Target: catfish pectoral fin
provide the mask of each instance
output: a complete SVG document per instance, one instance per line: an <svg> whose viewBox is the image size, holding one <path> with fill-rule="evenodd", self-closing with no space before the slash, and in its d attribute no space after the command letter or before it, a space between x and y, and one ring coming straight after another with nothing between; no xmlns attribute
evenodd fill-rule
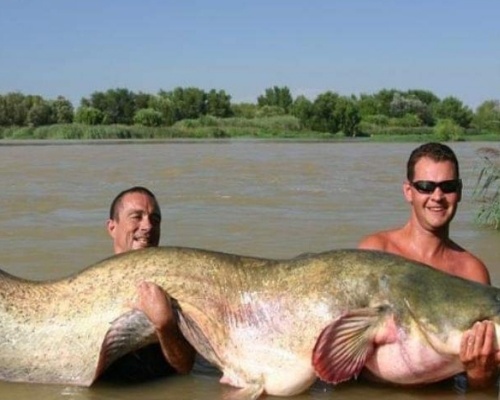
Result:
<svg viewBox="0 0 500 400"><path fill-rule="evenodd" d="M351 310L323 329L317 340L313 351L312 362L317 375L326 382L336 384L357 377L364 366L366 361L374 353L376 338L381 321L385 319L388 314L387 307L376 307Z"/></svg>
<svg viewBox="0 0 500 400"><path fill-rule="evenodd" d="M156 341L157 339L153 325L143 312L135 309L123 314L112 322L110 327L106 334L101 346L98 363L94 380L98 378L106 369L109 365L122 356Z"/></svg>

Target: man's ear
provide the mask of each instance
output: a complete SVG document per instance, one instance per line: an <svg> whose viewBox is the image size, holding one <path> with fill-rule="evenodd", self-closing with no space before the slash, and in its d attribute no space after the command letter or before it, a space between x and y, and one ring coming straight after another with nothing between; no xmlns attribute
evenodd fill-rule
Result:
<svg viewBox="0 0 500 400"><path fill-rule="evenodd" d="M405 199L408 203L412 203L413 198L412 200L413 195L411 185L409 181L407 180L405 180L403 184L403 194L405 198Z"/></svg>
<svg viewBox="0 0 500 400"><path fill-rule="evenodd" d="M114 233L116 226L116 222L112 219L108 219L106 223L106 227L109 235L113 238L114 238Z"/></svg>

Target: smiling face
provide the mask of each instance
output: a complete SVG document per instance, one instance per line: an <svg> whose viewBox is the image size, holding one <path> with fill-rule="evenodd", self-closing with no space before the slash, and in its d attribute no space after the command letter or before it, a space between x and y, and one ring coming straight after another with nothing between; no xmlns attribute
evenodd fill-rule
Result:
<svg viewBox="0 0 500 400"><path fill-rule="evenodd" d="M431 231L438 231L442 229L447 229L457 210L458 204L461 198L461 187L456 192L448 193L444 193L441 188L437 187L432 193L420 193L409 181L405 181L403 189L406 200L412 205L412 217L425 229ZM435 161L428 157L423 157L417 161L415 165L413 178L412 182L421 181L428 181L439 182L453 180L458 178L455 166L451 161Z"/></svg>
<svg viewBox="0 0 500 400"><path fill-rule="evenodd" d="M124 195L117 207L116 215L114 218L107 221L107 228L108 232L113 239L114 250L115 254L121 253L126 251L158 246L160 237L161 214L157 201L144 193L138 192L135 192Z"/></svg>

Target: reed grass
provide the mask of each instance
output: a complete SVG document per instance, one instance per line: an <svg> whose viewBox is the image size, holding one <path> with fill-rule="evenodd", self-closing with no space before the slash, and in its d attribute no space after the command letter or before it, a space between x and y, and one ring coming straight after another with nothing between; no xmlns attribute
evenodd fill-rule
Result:
<svg viewBox="0 0 500 400"><path fill-rule="evenodd" d="M475 218L477 223L481 225L492 227L497 230L500 230L500 150L489 147L482 147L477 152L479 157L478 176L473 193L473 198L479 205Z"/></svg>

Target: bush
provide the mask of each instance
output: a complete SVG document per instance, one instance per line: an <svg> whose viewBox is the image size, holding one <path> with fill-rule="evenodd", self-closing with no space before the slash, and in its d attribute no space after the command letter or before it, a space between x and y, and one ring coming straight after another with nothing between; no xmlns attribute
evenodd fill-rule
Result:
<svg viewBox="0 0 500 400"><path fill-rule="evenodd" d="M34 127L19 127L19 128L13 131L12 134L11 139L32 139L33 137L33 133L35 129Z"/></svg>
<svg viewBox="0 0 500 400"><path fill-rule="evenodd" d="M360 127L360 131L371 136L431 136L434 132L433 128L429 127L381 127L361 122Z"/></svg>
<svg viewBox="0 0 500 400"><path fill-rule="evenodd" d="M452 120L450 119L443 119L438 122L434 129L434 132L438 141L458 141L463 139L464 129Z"/></svg>
<svg viewBox="0 0 500 400"><path fill-rule="evenodd" d="M75 115L75 122L84 124L89 125L98 125L104 122L104 114L98 109L91 107L80 107L77 111Z"/></svg>
<svg viewBox="0 0 500 400"><path fill-rule="evenodd" d="M385 115L378 114L376 115L369 115L365 117L362 118L362 123L377 125L383 127L389 126L389 117Z"/></svg>
<svg viewBox="0 0 500 400"><path fill-rule="evenodd" d="M163 117L162 113L151 108L147 108L145 109L141 109L136 112L133 118L135 124L141 125L149 127L157 127L162 125L164 121L163 122Z"/></svg>
<svg viewBox="0 0 500 400"><path fill-rule="evenodd" d="M421 120L417 115L413 114L405 114L404 116L397 118L390 118L389 120L389 124L390 126L399 127L418 127L423 125Z"/></svg>
<svg viewBox="0 0 500 400"><path fill-rule="evenodd" d="M200 127L201 126L206 126L215 127L219 126L219 121L222 120L218 118L210 115L206 115L199 118Z"/></svg>
<svg viewBox="0 0 500 400"><path fill-rule="evenodd" d="M286 114L285 110L281 107L277 106L264 105L264 106L258 108L256 115L257 118L273 117L282 116Z"/></svg>
<svg viewBox="0 0 500 400"><path fill-rule="evenodd" d="M238 117L250 119L255 117L257 112L258 108L256 104L248 103L239 103L241 104L237 104L231 105L231 113L236 117Z"/></svg>

